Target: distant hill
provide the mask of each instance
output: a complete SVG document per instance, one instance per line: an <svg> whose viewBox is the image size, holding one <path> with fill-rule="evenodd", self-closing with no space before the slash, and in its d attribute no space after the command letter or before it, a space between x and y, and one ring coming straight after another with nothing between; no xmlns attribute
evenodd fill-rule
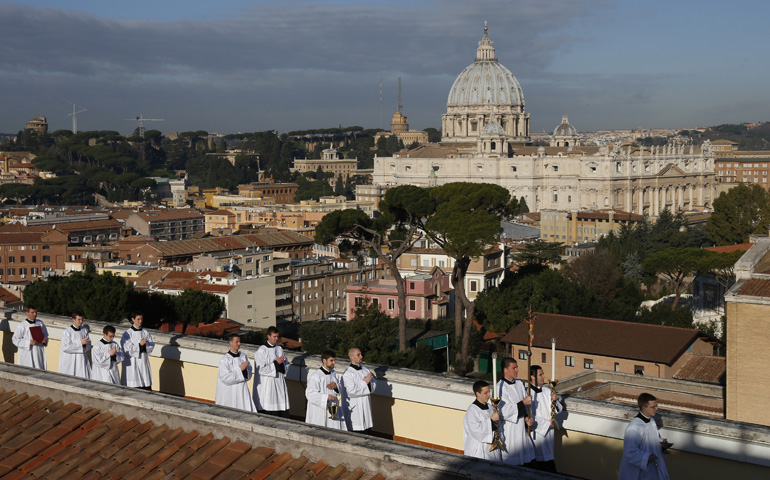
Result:
<svg viewBox="0 0 770 480"><path fill-rule="evenodd" d="M727 124L711 127L703 132L692 130L683 130L679 132L679 136L690 137L697 144L707 139L711 141L720 140L729 140L738 143L740 150L770 150L770 122L753 124Z"/></svg>

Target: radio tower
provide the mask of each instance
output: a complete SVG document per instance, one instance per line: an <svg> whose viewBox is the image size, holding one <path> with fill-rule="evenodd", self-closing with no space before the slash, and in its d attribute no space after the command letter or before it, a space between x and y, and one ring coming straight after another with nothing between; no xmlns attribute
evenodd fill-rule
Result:
<svg viewBox="0 0 770 480"><path fill-rule="evenodd" d="M77 119L76 115L79 113L86 112L84 111L88 110L81 106L79 106L73 103L74 102L69 102L72 106L74 111L66 116L72 116L72 132L73 134L77 134ZM82 108L82 110L76 110L77 106L78 107Z"/></svg>
<svg viewBox="0 0 770 480"><path fill-rule="evenodd" d="M402 100L402 92L401 77L398 77L398 97L397 111L402 114L402 107L403 109Z"/></svg>

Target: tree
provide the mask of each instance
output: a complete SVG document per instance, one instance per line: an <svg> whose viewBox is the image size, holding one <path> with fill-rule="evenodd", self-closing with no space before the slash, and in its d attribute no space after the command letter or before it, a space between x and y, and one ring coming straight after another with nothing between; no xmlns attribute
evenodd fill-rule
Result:
<svg viewBox="0 0 770 480"><path fill-rule="evenodd" d="M526 202L526 201L525 197L521 196L519 200L520 209L520 213L529 213L529 208Z"/></svg>
<svg viewBox="0 0 770 480"><path fill-rule="evenodd" d="M748 242L750 233L766 233L770 224L770 194L758 185L747 186L740 185L722 193L714 201L714 211L708 221L707 228L708 239L717 245L727 245Z"/></svg>
<svg viewBox="0 0 770 480"><path fill-rule="evenodd" d="M188 325L197 325L201 323L211 323L219 318L223 311L225 306L223 299L211 293L193 289L186 289L180 295L173 297L173 305L176 315L176 320L183 324L183 335L186 331Z"/></svg>
<svg viewBox="0 0 770 480"><path fill-rule="evenodd" d="M398 306L399 348L401 352L406 352L406 295L403 279L397 267L398 258L419 240L423 219L433 211L434 206L425 189L413 186L405 185L388 190L379 207L383 215L373 221L362 210L350 209L333 212L325 216L316 228L315 242L321 244L326 244L343 234L349 234L353 241L343 246L349 251L358 251L364 248L371 249L375 256L383 261L388 267L396 283Z"/></svg>
<svg viewBox="0 0 770 480"><path fill-rule="evenodd" d="M475 304L468 299L465 289L465 277L472 258L483 255L484 250L497 242L502 231L500 220L517 213L518 201L514 207L511 201L510 194L506 189L497 185L457 182L435 187L429 190L430 197L436 205L435 213L428 217L423 227L426 235L443 249L446 254L455 260L451 275L451 279L455 293L455 341L460 342L458 363L460 374L466 374L471 332L474 318Z"/></svg>
<svg viewBox="0 0 770 480"><path fill-rule="evenodd" d="M622 271L612 261L608 256L601 253L590 253L582 255L567 265L563 270L565 275L572 281L583 285L591 289L599 295L612 298L617 294L622 284Z"/></svg>
<svg viewBox="0 0 770 480"><path fill-rule="evenodd" d="M564 244L557 242L550 242L536 241L527 244L521 249L514 253L514 258L518 261L524 264L544 267L548 265L554 265L562 263L561 257L564 250Z"/></svg>
<svg viewBox="0 0 770 480"><path fill-rule="evenodd" d="M693 271L695 271L700 261L704 255L705 250L697 248L676 248L670 247L661 251L653 253L644 261L643 265L646 271L661 275L673 284L675 293L675 299L671 309L676 310L682 293L687 284L687 280Z"/></svg>

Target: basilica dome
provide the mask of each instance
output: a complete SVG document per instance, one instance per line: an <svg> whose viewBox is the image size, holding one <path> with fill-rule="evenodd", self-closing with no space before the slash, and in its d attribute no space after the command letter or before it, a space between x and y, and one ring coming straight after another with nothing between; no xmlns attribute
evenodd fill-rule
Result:
<svg viewBox="0 0 770 480"><path fill-rule="evenodd" d="M499 63L495 55L493 43L488 36L486 27L484 35L479 44L475 61L461 72L450 89L447 105L459 106L498 105L524 106L524 97L520 84L513 74L506 67Z"/></svg>
<svg viewBox="0 0 770 480"><path fill-rule="evenodd" d="M461 72L454 82L449 92L446 114L442 115L442 142L459 143L476 142L485 126L491 123L496 123L501 127L509 143L529 143L529 114L526 113L523 93L520 84L511 71L498 62L493 44L488 35L488 30L485 24L483 38L478 43L475 61Z"/></svg>

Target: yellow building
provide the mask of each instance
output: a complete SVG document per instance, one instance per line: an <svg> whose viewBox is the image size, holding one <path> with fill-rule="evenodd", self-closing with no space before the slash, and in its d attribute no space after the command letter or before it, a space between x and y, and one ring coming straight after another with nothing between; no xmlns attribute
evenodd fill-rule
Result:
<svg viewBox="0 0 770 480"><path fill-rule="evenodd" d="M546 241L567 243L595 241L611 232L617 232L621 225L631 225L645 220L643 216L614 209L605 209L605 210L570 212L554 210L541 210L541 240Z"/></svg>

